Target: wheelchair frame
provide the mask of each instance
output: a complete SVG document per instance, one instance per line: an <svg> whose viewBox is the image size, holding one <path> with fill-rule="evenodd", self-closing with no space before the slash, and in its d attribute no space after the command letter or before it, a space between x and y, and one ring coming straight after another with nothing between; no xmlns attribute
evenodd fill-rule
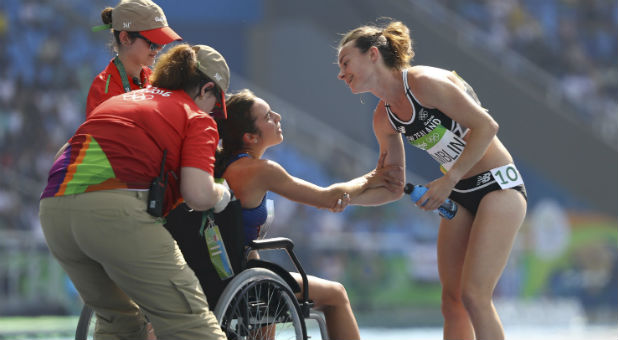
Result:
<svg viewBox="0 0 618 340"><path fill-rule="evenodd" d="M248 301L249 287L255 288L257 284L267 284L280 290L277 294L288 306L290 314L286 319L301 328L295 330L296 339L308 340L305 319L312 319L316 321L319 327L322 340L328 340L325 320L320 313L312 311L313 303L309 298L309 288L307 276L293 250L294 244L291 239L280 237L262 240L255 240L250 243L245 255L252 250L285 250L294 265L302 278L302 297L297 299L291 287L297 286L297 283L287 271L275 263L263 261L247 260L247 256L243 257L242 266L243 270L235 276L225 288L214 310L215 315L222 326L232 322L226 318L231 307L236 308L242 304L244 310L248 310L248 306L252 304L251 308L258 308L261 312L257 312L250 318L241 316L236 319L235 328L256 329L256 325L238 324L251 319L271 320L273 316L264 312L268 307ZM88 338L93 314L93 309L85 304L81 312L76 331L75 338L80 340ZM268 327L269 322L256 322L263 327ZM238 296L245 293L244 303L238 301L244 296ZM278 316L274 316L275 322ZM236 305L231 304L235 301Z"/></svg>

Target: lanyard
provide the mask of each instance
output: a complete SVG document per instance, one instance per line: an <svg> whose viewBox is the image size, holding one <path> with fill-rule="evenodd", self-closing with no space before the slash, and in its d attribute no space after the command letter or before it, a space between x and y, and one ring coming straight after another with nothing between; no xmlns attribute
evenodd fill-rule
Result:
<svg viewBox="0 0 618 340"><path fill-rule="evenodd" d="M131 87L125 70L123 65L118 56L114 57L114 62L119 72L125 92L129 92L131 91Z"/></svg>

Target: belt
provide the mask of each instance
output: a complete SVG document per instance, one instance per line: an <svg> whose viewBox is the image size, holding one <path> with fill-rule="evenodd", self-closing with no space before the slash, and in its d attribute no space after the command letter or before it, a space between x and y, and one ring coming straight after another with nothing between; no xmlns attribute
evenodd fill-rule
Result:
<svg viewBox="0 0 618 340"><path fill-rule="evenodd" d="M126 196L134 197L145 202L147 202L148 196L148 190L137 190L117 189L114 189L110 190L106 190L106 192L123 195Z"/></svg>

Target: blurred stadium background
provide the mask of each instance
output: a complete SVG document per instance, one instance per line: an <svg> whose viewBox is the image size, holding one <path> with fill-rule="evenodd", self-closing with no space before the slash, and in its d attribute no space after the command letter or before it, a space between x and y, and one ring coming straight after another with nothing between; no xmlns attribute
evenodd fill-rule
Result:
<svg viewBox="0 0 618 340"><path fill-rule="evenodd" d="M618 337L618 2L607 0L325 0L299 1L273 0L182 1L158 0L173 28L190 43L208 43L223 53L233 71L231 89L251 88L281 114L285 141L266 156L280 162L294 175L324 185L356 176L373 168L377 159L377 145L371 130L371 113L377 102L372 95L353 96L341 81L337 81L336 46L341 33L382 16L400 19L410 27L416 50L415 62L455 70L470 83L501 127L499 136L515 157L529 190L528 215L494 297L508 333L531 328L522 338L553 334L597 334L582 330L602 328L599 336ZM91 33L90 26L99 25L101 9L115 5L118 1L41 0L1 0L0 5L0 263L0 339L66 334L81 306L79 298L63 271L48 253L38 222L38 199L55 153L84 119L85 98L92 79L111 60L110 33ZM273 195L277 214L268 236L286 236L295 240L301 259L310 273L345 283L364 335L371 338L373 329L386 328L374 338L412 338L417 330L429 328L417 338L441 338L440 294L435 251L438 216L417 210L407 199L378 208L350 207L341 215L301 206ZM408 179L424 183L441 175L428 156L407 146Z"/></svg>

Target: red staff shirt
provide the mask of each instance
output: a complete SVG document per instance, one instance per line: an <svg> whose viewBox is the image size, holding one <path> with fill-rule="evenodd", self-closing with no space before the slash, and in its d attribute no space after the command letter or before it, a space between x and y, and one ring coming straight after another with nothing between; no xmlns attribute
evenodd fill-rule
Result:
<svg viewBox="0 0 618 340"><path fill-rule="evenodd" d="M182 90L171 91L154 87L121 94L110 99L97 106L68 142L69 146L53 165L42 198L82 193L91 191L123 188L134 189L147 189L152 179L159 175L163 151L168 150L164 170L174 174L168 176L168 186L165 197L164 215L181 200L179 184L181 167L193 167L201 169L212 175L214 170L215 153L219 138L215 121L206 113L200 110L191 98Z"/></svg>
<svg viewBox="0 0 618 340"><path fill-rule="evenodd" d="M125 93L120 73L114 62L114 57L105 69L98 75L94 79L92 83L88 94L86 108L86 120L90 116L91 112L101 103L110 98L119 94ZM129 84L132 90L140 89L142 87L146 87L149 83L149 78L152 73L151 69L147 67L143 67L140 74L141 87L133 81L132 77L128 77Z"/></svg>

